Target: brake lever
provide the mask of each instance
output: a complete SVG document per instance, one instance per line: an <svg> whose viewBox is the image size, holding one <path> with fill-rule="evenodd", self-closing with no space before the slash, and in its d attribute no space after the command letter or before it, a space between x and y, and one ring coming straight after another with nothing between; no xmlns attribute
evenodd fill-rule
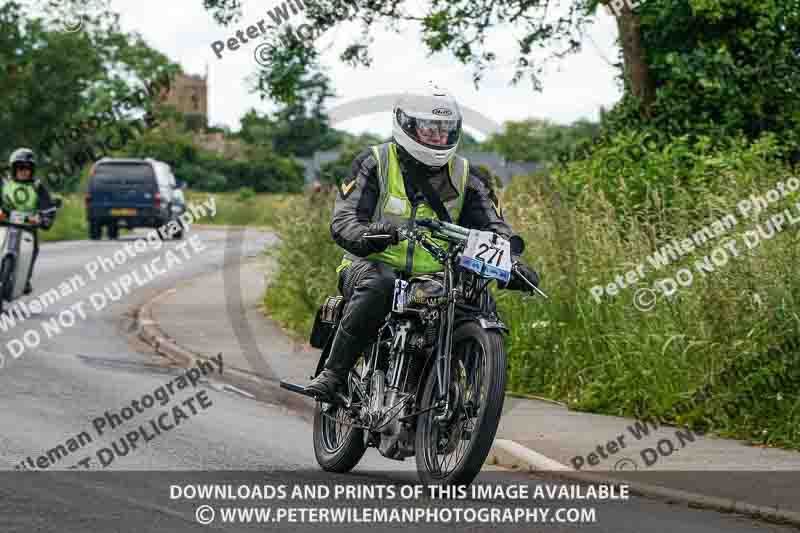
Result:
<svg viewBox="0 0 800 533"><path fill-rule="evenodd" d="M528 286L532 288L532 292L534 292L546 299L549 299L549 296L540 289L523 275L522 274L519 269L515 264L512 269L515 275L524 281Z"/></svg>

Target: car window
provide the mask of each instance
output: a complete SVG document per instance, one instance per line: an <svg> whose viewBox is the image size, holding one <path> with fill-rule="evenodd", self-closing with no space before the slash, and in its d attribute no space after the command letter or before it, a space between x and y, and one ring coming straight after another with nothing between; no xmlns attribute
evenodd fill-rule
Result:
<svg viewBox="0 0 800 533"><path fill-rule="evenodd" d="M118 185L122 186L135 185L147 185L151 187L154 183L154 174L150 165L142 163L103 163L97 165L92 179L92 183L97 186L111 186Z"/></svg>

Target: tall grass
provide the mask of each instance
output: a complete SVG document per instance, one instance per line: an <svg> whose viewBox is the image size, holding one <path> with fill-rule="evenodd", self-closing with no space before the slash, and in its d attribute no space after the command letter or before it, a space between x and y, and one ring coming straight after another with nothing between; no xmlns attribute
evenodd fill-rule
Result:
<svg viewBox="0 0 800 533"><path fill-rule="evenodd" d="M790 207L798 218L800 194L792 194L758 217L744 218L736 205L751 194L763 194L791 176L789 170L761 152L763 147L753 146L743 151L708 155L707 165L724 166L713 185L705 188L696 175L708 169L697 164L682 177L693 186L669 189L673 201L663 204L654 191L647 205L628 203L620 217L620 205L611 205L604 191L609 183L585 187L566 204L553 190L547 175L517 181L504 195L508 200L507 218L529 243L526 259L541 269L544 288L552 295L551 301L531 300L509 293L499 294L499 305L510 326L510 387L564 399L577 409L653 418L710 427L721 433L771 444L800 447L800 363L797 356L798 322L797 306L800 284L794 273L798 257L798 225L791 226L748 250L743 235L775 213ZM731 212L738 221L732 231L659 270L646 260L662 243L688 238L703 226ZM691 283L670 297L659 295L651 311L641 311L633 304L637 290L652 288L657 281L671 276L684 267L694 275ZM606 285L643 262L645 279L597 302L590 292L595 285ZM699 271L696 263L733 237L738 253L712 272ZM563 180L573 179L595 166L605 154L600 153L591 161L573 165ZM617 177L621 195L632 189L623 177ZM698 390L706 391L698 402Z"/></svg>
<svg viewBox="0 0 800 533"><path fill-rule="evenodd" d="M88 239L88 225L86 217L83 196L76 194L59 195L63 199L63 203L62 207L58 212L53 226L47 231L39 231L38 235L41 241L45 242L52 241L73 240Z"/></svg>
<svg viewBox="0 0 800 533"><path fill-rule="evenodd" d="M214 196L217 213L213 218L202 219L201 223L215 225L250 226L272 228L277 228L282 220L284 212L290 209L297 198L303 197L296 194L253 194L237 192L215 193L188 191L186 195L186 203L198 203L205 202L209 196Z"/></svg>
<svg viewBox="0 0 800 533"><path fill-rule="evenodd" d="M266 292L264 302L271 316L297 336L308 338L316 311L327 295L338 295L336 269L342 259L343 251L332 240L329 228L334 198L333 194L321 194L313 196L296 198L291 208L287 210L277 226L284 244L276 253L279 269L277 276Z"/></svg>

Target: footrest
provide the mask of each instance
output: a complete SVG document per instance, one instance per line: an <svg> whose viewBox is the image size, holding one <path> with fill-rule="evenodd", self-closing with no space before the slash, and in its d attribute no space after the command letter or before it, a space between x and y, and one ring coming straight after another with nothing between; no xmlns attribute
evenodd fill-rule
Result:
<svg viewBox="0 0 800 533"><path fill-rule="evenodd" d="M280 380L280 387L285 389L311 398L318 401L322 401L344 407L348 406L348 398L342 394L336 394L336 398L321 400L311 391L307 390L305 386L295 384Z"/></svg>
<svg viewBox="0 0 800 533"><path fill-rule="evenodd" d="M293 392L307 396L313 398L317 398L312 392L307 390L305 386L295 384L280 380L280 387Z"/></svg>

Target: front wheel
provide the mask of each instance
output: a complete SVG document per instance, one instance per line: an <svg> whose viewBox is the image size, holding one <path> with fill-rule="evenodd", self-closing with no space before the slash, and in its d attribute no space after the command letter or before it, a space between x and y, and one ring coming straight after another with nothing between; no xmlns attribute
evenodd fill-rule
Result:
<svg viewBox="0 0 800 533"><path fill-rule="evenodd" d="M440 406L429 410L420 415L417 423L415 449L417 469L421 479L425 484L468 485L478 474L488 455L495 437L503 407L506 378L506 354L502 335L497 331L484 329L476 322L466 322L453 331L453 344L449 387L451 404L446 414ZM437 372L434 365L428 374L420 407L423 411L437 404Z"/></svg>
<svg viewBox="0 0 800 533"><path fill-rule="evenodd" d="M2 261L0 268L0 312L2 312L2 302L10 302L12 299L14 283L14 259L10 256L6 256Z"/></svg>

